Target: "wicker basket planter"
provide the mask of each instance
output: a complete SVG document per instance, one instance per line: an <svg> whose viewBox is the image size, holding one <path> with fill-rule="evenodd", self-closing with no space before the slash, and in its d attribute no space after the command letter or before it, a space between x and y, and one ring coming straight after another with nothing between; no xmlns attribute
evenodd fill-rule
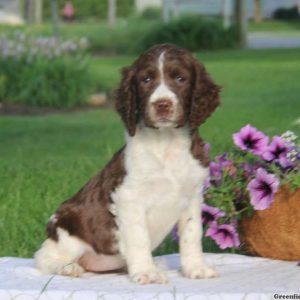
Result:
<svg viewBox="0 0 300 300"><path fill-rule="evenodd" d="M254 215L250 218L244 217L240 225L241 231L241 237L247 251L252 254L268 258L292 261L300 260L300 187L294 192L290 192L287 187L282 187L276 195L273 203L270 208L260 211L255 211Z"/></svg>

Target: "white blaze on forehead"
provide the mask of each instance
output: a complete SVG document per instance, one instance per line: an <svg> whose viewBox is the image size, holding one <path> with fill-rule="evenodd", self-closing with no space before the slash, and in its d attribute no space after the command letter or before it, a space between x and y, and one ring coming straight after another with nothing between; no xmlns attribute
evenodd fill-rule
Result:
<svg viewBox="0 0 300 300"><path fill-rule="evenodd" d="M162 98L166 98L173 102L175 105L178 101L177 97L174 92L170 90L170 88L166 85L164 75L164 56L165 52L162 52L159 57L158 60L158 67L159 73L160 83L154 91L150 97L150 103L156 102L158 100Z"/></svg>
<svg viewBox="0 0 300 300"><path fill-rule="evenodd" d="M164 74L163 70L164 64L164 56L165 52L162 52L159 57L158 62L158 67L160 75L161 81L164 82Z"/></svg>

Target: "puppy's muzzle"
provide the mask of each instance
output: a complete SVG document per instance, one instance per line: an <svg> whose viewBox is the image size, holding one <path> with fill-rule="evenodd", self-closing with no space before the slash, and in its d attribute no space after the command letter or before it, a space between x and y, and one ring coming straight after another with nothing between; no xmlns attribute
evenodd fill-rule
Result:
<svg viewBox="0 0 300 300"><path fill-rule="evenodd" d="M155 111L156 115L159 117L165 118L170 117L170 116L173 112L173 104L170 100L166 98L162 98L154 102L153 104Z"/></svg>

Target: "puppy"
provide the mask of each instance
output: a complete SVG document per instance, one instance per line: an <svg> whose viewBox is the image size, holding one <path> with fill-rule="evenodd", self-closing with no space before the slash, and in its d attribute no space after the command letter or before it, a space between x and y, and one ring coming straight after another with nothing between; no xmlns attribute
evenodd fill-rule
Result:
<svg viewBox="0 0 300 300"><path fill-rule="evenodd" d="M44 273L79 276L86 271L102 272L120 269L126 267L132 281L141 284L167 282L167 277L154 263L151 253L163 240L177 223L178 229L182 274L190 279L216 277L216 272L203 261L201 242L202 229L201 220L202 186L208 174L208 161L205 155L204 144L198 134L198 126L206 120L219 104L219 88L208 75L203 65L187 51L169 44L162 44L154 47L143 54L129 67L124 68L120 85L115 94L116 108L126 126L126 145L116 153L104 169L83 186L73 197L63 203L49 220L47 228L48 237L35 255L36 266Z"/></svg>

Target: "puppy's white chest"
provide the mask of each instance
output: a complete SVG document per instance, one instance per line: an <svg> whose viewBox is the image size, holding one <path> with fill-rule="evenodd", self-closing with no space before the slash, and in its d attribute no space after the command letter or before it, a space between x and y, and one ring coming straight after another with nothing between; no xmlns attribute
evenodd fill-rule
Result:
<svg viewBox="0 0 300 300"><path fill-rule="evenodd" d="M151 189L153 195L162 192L166 194L174 192L180 193L189 192L193 186L195 187L203 174L203 169L198 161L194 159L190 151L191 145L191 141L187 131L184 129L172 129L161 132L151 129L143 129L143 132L138 132L135 137L128 141L126 152L125 164L128 175L127 180L143 189Z"/></svg>
<svg viewBox="0 0 300 300"><path fill-rule="evenodd" d="M146 220L151 242L152 249L156 248L170 231L178 219L193 197L200 194L203 180L206 176L207 171L193 157L190 151L191 143L188 134L183 130L174 129L170 132L160 133L152 129L150 130L143 130L143 135L138 133L132 140L128 141L125 156L125 163L127 174L123 183L118 190L118 197L117 201L128 201L144 208Z"/></svg>

